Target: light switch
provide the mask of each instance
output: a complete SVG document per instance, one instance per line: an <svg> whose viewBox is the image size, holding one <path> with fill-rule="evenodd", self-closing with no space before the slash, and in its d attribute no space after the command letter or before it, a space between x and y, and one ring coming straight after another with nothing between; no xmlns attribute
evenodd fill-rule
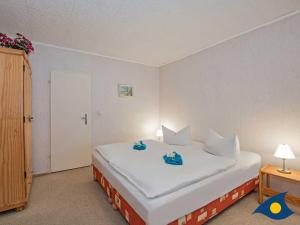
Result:
<svg viewBox="0 0 300 225"><path fill-rule="evenodd" d="M97 110L96 113L97 116L100 117L102 116L102 114L100 110Z"/></svg>

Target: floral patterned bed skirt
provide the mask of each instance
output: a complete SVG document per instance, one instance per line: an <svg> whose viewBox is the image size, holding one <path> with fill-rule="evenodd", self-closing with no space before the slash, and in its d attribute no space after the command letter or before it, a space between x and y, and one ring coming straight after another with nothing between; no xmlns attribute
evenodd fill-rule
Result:
<svg viewBox="0 0 300 225"><path fill-rule="evenodd" d="M231 191L217 199L202 207L184 216L179 218L168 224L169 225L199 225L203 224L216 215L222 211L236 202L250 192L256 188L258 184L258 176L248 181ZM141 218L138 214L120 194L108 181L98 169L93 165L93 173L94 177L100 184L103 189L106 193L113 206L119 210L122 215L130 225L146 225L145 221Z"/></svg>

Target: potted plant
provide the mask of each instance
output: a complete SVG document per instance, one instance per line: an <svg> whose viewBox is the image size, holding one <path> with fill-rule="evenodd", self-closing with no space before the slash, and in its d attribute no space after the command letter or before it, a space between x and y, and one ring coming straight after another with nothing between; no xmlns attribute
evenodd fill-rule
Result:
<svg viewBox="0 0 300 225"><path fill-rule="evenodd" d="M19 33L17 33L15 38L12 38L10 37L6 34L0 32L0 46L3 47L16 49L23 50L27 53L25 54L29 54L34 52L34 48L31 42L23 35Z"/></svg>

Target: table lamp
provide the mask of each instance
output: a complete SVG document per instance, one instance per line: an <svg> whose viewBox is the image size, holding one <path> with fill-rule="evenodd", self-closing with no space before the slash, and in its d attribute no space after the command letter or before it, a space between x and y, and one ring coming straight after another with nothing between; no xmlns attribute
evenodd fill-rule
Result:
<svg viewBox="0 0 300 225"><path fill-rule="evenodd" d="M163 135L162 130L160 129L158 130L157 131L156 135L158 138L158 140L161 140L161 138Z"/></svg>
<svg viewBox="0 0 300 225"><path fill-rule="evenodd" d="M283 160L283 165L282 169L278 169L278 171L282 173L289 174L292 172L287 169L286 170L285 161L287 159L294 159L295 157L295 156L291 149L289 145L284 144L280 144L277 149L274 155L275 157L280 158Z"/></svg>

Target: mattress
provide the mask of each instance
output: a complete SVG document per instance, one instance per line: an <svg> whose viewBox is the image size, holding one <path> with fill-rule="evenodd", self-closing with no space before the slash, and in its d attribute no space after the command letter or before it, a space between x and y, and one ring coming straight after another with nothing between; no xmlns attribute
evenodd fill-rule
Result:
<svg viewBox="0 0 300 225"><path fill-rule="evenodd" d="M144 142L147 146L147 150L143 151L137 151L132 149L132 143L120 143L98 146L96 149L100 154L109 164L112 167L122 175L129 181L148 198L155 198L175 191L191 184L205 179L228 169L235 165L236 161L230 158L214 155L202 150L204 148L196 144L191 144L184 146L175 146L152 140L145 140ZM175 151L183 157L183 164L179 166L170 165L165 163L162 156L169 152Z"/></svg>
<svg viewBox="0 0 300 225"><path fill-rule="evenodd" d="M261 165L261 157L255 153L245 151L241 151L240 155L235 166L225 171L188 186L166 195L152 199L148 199L131 184L128 180L113 169L96 150L93 154L93 163L126 200L142 218L148 225L164 225L199 208L220 197L247 181L258 176L259 169Z"/></svg>

